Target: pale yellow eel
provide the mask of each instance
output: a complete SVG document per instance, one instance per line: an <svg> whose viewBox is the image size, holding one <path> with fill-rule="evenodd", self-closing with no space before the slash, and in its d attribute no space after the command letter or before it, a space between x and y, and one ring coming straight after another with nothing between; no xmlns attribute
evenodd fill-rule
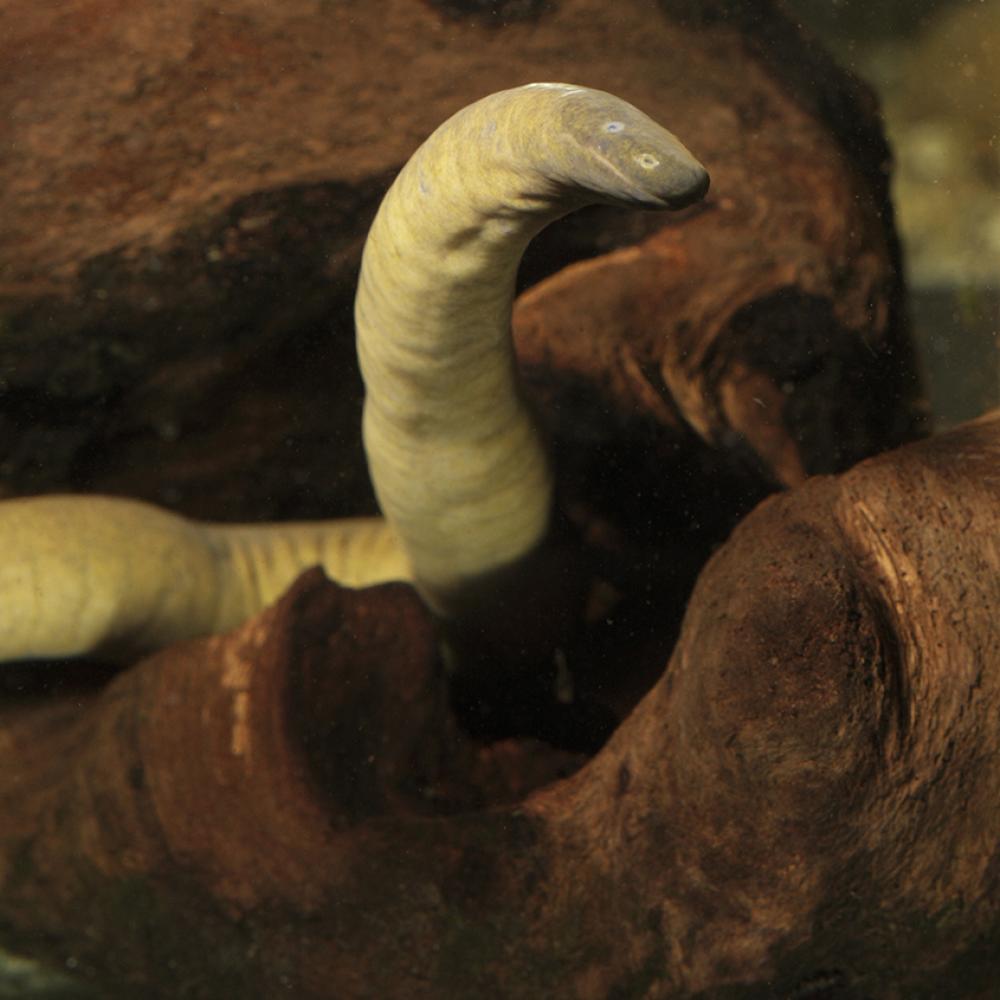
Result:
<svg viewBox="0 0 1000 1000"><path fill-rule="evenodd" d="M526 244L547 224L581 206L599 202L646 208L682 207L704 195L709 179L704 169L673 135L626 102L604 92L566 84L534 84L492 95L464 109L440 126L407 163L383 201L365 247L356 303L357 343L366 392L363 429L370 471L383 512L394 527L412 565L415 583L432 607L448 616L470 583L513 563L531 551L546 533L551 504L552 477L545 446L519 390L510 327L516 272Z"/></svg>
<svg viewBox="0 0 1000 1000"><path fill-rule="evenodd" d="M410 578L434 610L447 617L460 611L463 591L530 553L547 533L553 476L542 440L519 391L509 326L517 267L527 243L545 224L593 202L654 209L683 207L703 196L708 174L675 137L632 106L608 93L571 85L543 82L493 94L460 111L433 133L405 166L383 201L366 243L356 303L357 348L366 385L364 440L373 482L386 519L250 526L195 523L146 504L106 497L61 495L0 502L0 660L88 655L125 658L180 639L227 629L275 599L305 567L321 564L332 578L350 586Z"/></svg>
<svg viewBox="0 0 1000 1000"><path fill-rule="evenodd" d="M361 586L410 576L405 557L385 521L378 518L267 525L223 525L192 521L145 503L104 496L53 495L0 502L0 660L89 656L122 661L176 641L229 629L276 599L305 568L318 564L346 586Z"/></svg>

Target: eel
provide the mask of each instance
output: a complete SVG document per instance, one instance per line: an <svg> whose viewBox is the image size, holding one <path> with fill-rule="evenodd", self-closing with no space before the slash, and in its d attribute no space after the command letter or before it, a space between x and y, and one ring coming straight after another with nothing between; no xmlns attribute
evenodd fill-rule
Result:
<svg viewBox="0 0 1000 1000"><path fill-rule="evenodd" d="M378 517L295 523L228 525L194 521L141 501L98 495L48 495L0 502L0 661L88 657L121 663L184 639L227 631L276 600L303 570L317 564L345 586L363 586L411 577L405 556L386 522Z"/></svg>
<svg viewBox="0 0 1000 1000"><path fill-rule="evenodd" d="M436 130L408 161L383 200L364 248L355 314L359 358L366 389L362 431L371 477L381 507L410 560L415 584L431 608L447 618L463 611L463 595L534 551L547 532L552 500L552 472L544 441L519 388L510 324L518 264L528 243L544 226L578 208L596 203L642 208L682 208L704 196L709 174L676 137L625 101L605 92L568 84L535 83L491 95L459 111Z"/></svg>
<svg viewBox="0 0 1000 1000"><path fill-rule="evenodd" d="M543 438L519 388L510 325L517 268L527 243L550 221L595 202L643 209L677 209L699 200L708 188L708 173L677 138L633 106L603 91L563 83L536 83L492 94L457 112L425 141L401 171L380 206L364 248L355 308L358 354L366 389L362 431L371 476L384 517L298 524L226 525L195 522L144 503L114 497L66 495L11 499L0 504L0 661L85 656L124 660L182 639L227 630L277 598L302 570L317 564L345 586L363 586L392 579L411 580L433 611L447 620L464 613L466 594L490 595L481 583L522 564L546 537L552 505L553 474Z"/></svg>

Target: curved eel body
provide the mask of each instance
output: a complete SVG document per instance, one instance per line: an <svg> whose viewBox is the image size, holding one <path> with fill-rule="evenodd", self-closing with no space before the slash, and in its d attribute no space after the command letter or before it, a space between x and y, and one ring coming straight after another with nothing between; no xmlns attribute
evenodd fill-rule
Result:
<svg viewBox="0 0 1000 1000"><path fill-rule="evenodd" d="M0 511L0 657L5 660L90 656L121 661L184 639L228 630L277 599L304 569L317 565L346 586L362 586L411 576L405 558L387 523L379 518L266 525L225 525L193 521L142 502L103 496L56 495L3 501Z"/></svg>
<svg viewBox="0 0 1000 1000"><path fill-rule="evenodd" d="M708 174L675 137L629 104L607 93L564 84L533 84L488 96L451 117L413 154L384 199L366 242L356 304L358 352L366 387L363 433L370 471L386 518L244 527L196 523L146 504L106 497L58 496L11 500L0 503L0 660L89 656L123 659L183 639L228 629L277 598L303 569L319 564L341 584L361 586L393 579L411 579L437 614L460 617L465 594L489 601L489 580L529 557L547 533L553 478L543 442L519 391L510 328L516 269L527 243L545 224L592 202L653 209L685 207L705 194Z"/></svg>
<svg viewBox="0 0 1000 1000"><path fill-rule="evenodd" d="M355 313L359 358L366 386L363 431L370 472L383 513L393 525L412 565L415 583L429 604L446 618L461 613L464 596L484 578L501 572L534 550L546 533L552 499L552 474L544 444L519 390L510 326L517 268L527 243L549 222L593 202L645 208L680 208L702 197L709 183L706 171L674 136L632 106L608 93L565 84L533 84L493 94L463 109L439 127L411 158L388 192L373 223L364 252Z"/></svg>

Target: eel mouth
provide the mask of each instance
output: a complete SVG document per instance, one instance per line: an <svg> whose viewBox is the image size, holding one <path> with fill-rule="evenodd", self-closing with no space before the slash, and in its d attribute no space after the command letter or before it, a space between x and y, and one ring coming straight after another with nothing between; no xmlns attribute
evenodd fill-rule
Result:
<svg viewBox="0 0 1000 1000"><path fill-rule="evenodd" d="M668 208L676 209L683 208L702 200L708 192L711 183L710 176L707 170L699 164L696 168L692 168L690 177L683 189L667 197Z"/></svg>
<svg viewBox="0 0 1000 1000"><path fill-rule="evenodd" d="M636 189L635 200L638 205L675 210L685 208L702 200L710 187L710 176L705 168L696 162L684 169L675 163L668 166L669 176L661 189L646 190Z"/></svg>

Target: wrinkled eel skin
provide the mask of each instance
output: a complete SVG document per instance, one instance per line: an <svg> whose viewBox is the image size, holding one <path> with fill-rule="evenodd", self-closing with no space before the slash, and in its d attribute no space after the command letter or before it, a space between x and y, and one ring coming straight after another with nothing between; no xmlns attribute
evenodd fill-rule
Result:
<svg viewBox="0 0 1000 1000"><path fill-rule="evenodd" d="M331 577L348 586L362 586L411 576L405 558L387 523L378 518L266 525L223 525L193 521L142 502L104 496L54 495L0 502L0 661L86 656L123 661L180 640L227 630L274 601L305 568L320 564Z"/></svg>
<svg viewBox="0 0 1000 1000"><path fill-rule="evenodd" d="M126 659L185 638L226 630L274 600L304 568L318 564L341 583L356 587L391 579L412 579L432 608L446 617L460 610L463 590L531 553L545 535L551 506L552 474L543 443L518 389L510 327L516 270L526 244L547 223L593 202L654 209L683 207L703 196L709 182L706 172L676 138L635 108L608 93L565 84L541 83L493 94L459 112L435 131L405 166L384 199L366 242L356 304L358 351L366 386L363 432L370 470L387 521L375 519L251 526L196 523L144 503L100 496L51 496L0 502L0 660L85 656Z"/></svg>
<svg viewBox="0 0 1000 1000"><path fill-rule="evenodd" d="M698 200L708 188L708 174L677 138L625 101L601 91L566 84L538 83L493 94L461 110L434 132L405 166L382 202L365 247L355 310L359 357L366 386L363 431L370 472L382 510L396 531L412 565L416 585L432 608L447 617L461 609L462 595L482 577L501 571L534 550L547 531L553 480L544 444L518 388L510 322L517 268L526 245L548 223L584 205L602 203L641 208L678 208Z"/></svg>

